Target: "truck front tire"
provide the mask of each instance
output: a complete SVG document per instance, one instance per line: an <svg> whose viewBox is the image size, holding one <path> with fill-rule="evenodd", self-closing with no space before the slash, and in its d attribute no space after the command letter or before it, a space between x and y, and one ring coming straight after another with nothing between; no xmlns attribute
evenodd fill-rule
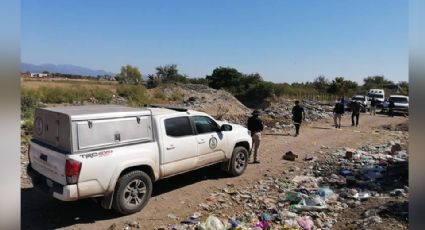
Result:
<svg viewBox="0 0 425 230"><path fill-rule="evenodd" d="M228 173L229 173L233 176L238 176L244 173L248 164L248 160L249 156L248 151L245 147L241 146L238 146L234 148L230 162Z"/></svg>
<svg viewBox="0 0 425 230"><path fill-rule="evenodd" d="M116 187L114 194L113 204L113 208L118 212L125 215L131 214L140 211L147 204L152 192L152 183L151 179L145 172L141 171L132 171L126 174L125 174L119 178Z"/></svg>

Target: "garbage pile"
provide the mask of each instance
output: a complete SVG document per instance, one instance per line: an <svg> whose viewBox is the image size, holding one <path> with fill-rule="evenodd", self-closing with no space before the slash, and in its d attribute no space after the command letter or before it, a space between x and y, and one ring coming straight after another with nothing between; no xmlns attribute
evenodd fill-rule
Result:
<svg viewBox="0 0 425 230"><path fill-rule="evenodd" d="M260 110L260 116L263 121L265 125L265 128L270 130L275 133L284 133L293 129L292 113L292 109L294 105L295 100L291 99L287 99L283 100L280 100L279 103L275 103L271 106L263 110ZM305 115L305 123L309 123L315 121L323 119L331 118L333 115L333 106L328 104L322 104L318 101L306 100L302 100L302 106L304 107ZM243 114L226 114L223 119L233 123L242 124L246 124L248 117L252 114L248 113Z"/></svg>
<svg viewBox="0 0 425 230"><path fill-rule="evenodd" d="M292 166L278 176L265 175L263 179L252 185L242 187L229 184L211 194L205 201L198 206L199 210L187 218L183 218L179 224L164 226L156 229L164 230L168 229L183 230L189 229L206 230L257 230L276 229L295 230L332 229L337 222L340 214L346 209L361 206L363 202L378 197L399 197L407 200L408 192L408 164L408 151L402 150L399 142L392 142L385 145L368 145L362 148L356 149L345 148L331 152L322 158L313 160L306 158L297 160L306 162L303 168ZM396 212L397 207L383 207L382 210L370 211L364 215L364 218L353 223L357 228L382 223L384 218L388 217L388 213L402 213L400 218L407 218L407 214L400 211Z"/></svg>
<svg viewBox="0 0 425 230"><path fill-rule="evenodd" d="M281 100L280 99L279 103L275 103L271 106L263 111L263 115L262 117L267 126L277 133L284 131L287 129L292 127L292 109L294 105L295 100L289 99ZM311 100L302 100L301 103L304 109L305 113L305 122L309 123L310 122L317 121L323 119L331 118L332 116L333 106L328 104L321 104L320 102Z"/></svg>

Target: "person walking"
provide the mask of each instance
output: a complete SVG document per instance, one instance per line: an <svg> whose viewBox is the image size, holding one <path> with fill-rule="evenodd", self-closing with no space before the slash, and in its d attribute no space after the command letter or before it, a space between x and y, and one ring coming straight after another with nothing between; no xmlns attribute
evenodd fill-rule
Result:
<svg viewBox="0 0 425 230"><path fill-rule="evenodd" d="M359 102L357 101L353 101L351 102L352 116L351 115L352 122L352 126L356 125L355 126L357 127L359 122L359 118L361 106ZM354 120L355 119L357 120Z"/></svg>
<svg viewBox="0 0 425 230"><path fill-rule="evenodd" d="M370 105L370 115L371 115L375 116L376 114L376 105L377 103L375 97L372 97Z"/></svg>
<svg viewBox="0 0 425 230"><path fill-rule="evenodd" d="M337 128L341 128L341 120L342 116L344 113L344 105L341 101L337 101L333 110L334 118L335 127Z"/></svg>
<svg viewBox="0 0 425 230"><path fill-rule="evenodd" d="M258 150L260 145L261 139L261 133L263 130L263 123L262 121L259 117L260 113L258 110L254 110L251 117L248 120L248 129L251 133L252 141L252 149L250 155L252 154L252 151L254 151L254 159L253 163L260 163L258 160Z"/></svg>
<svg viewBox="0 0 425 230"><path fill-rule="evenodd" d="M299 101L297 99L295 102L295 105L292 110L293 118L292 118L294 123L295 129L296 130L295 137L299 135L299 130L302 122L305 118L305 113L303 107L299 105Z"/></svg>
<svg viewBox="0 0 425 230"><path fill-rule="evenodd" d="M395 116L394 115L394 109L395 105L393 101L391 100L390 99L388 106L389 112L388 110L388 115L391 117Z"/></svg>

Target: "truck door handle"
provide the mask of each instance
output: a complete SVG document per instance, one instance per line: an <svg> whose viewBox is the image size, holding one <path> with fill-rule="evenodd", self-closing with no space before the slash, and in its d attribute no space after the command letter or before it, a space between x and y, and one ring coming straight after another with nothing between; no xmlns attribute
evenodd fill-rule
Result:
<svg viewBox="0 0 425 230"><path fill-rule="evenodd" d="M167 150L175 149L175 146L173 145L168 146L170 147L166 147Z"/></svg>
<svg viewBox="0 0 425 230"><path fill-rule="evenodd" d="M204 139L200 139L198 142L198 144L202 144L206 142L205 141Z"/></svg>

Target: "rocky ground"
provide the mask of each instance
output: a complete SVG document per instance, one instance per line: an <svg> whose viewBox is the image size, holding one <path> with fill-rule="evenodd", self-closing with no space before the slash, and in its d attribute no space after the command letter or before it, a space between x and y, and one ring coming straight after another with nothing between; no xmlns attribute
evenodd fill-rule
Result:
<svg viewBox="0 0 425 230"><path fill-rule="evenodd" d="M160 181L154 184L153 196L145 209L138 213L127 216L119 216L112 211L102 209L90 200L65 203L44 196L33 189L24 172L22 174L22 228L27 229L171 229L212 229L207 227L213 224L217 227L234 225L234 229L255 229L255 226L265 230L268 224L273 229L408 229L407 211L408 203L407 166L408 152L407 147L408 141L407 118L403 117L371 116L362 113L359 127L350 127L351 120L344 115L342 129L332 129L332 119L325 119L302 126L301 135L295 138L287 135L274 135L269 125L260 148L261 164L250 164L244 174L240 177L232 178L221 172L216 166L212 166ZM22 147L22 169L27 163L26 148ZM281 158L288 150L299 156L292 161L290 157ZM271 116L268 112L264 111L263 116ZM287 110L277 111L282 115Z"/></svg>

